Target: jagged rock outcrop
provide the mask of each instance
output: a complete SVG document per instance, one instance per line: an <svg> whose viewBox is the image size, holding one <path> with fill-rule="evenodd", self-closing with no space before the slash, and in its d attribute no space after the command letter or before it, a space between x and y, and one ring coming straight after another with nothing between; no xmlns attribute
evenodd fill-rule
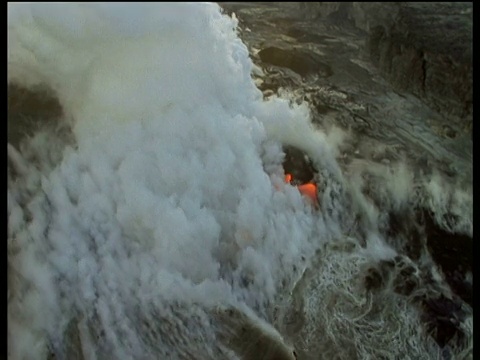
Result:
<svg viewBox="0 0 480 360"><path fill-rule="evenodd" d="M361 2L338 3L330 2L321 3L302 3L300 7L306 16L332 22L339 26L354 26L366 33L365 50L371 61L380 68L383 74L398 90L410 92L422 99L431 107L461 125L463 129L470 131L472 123L472 3L439 2L425 3L394 2L390 3L378 2L369 3Z"/></svg>

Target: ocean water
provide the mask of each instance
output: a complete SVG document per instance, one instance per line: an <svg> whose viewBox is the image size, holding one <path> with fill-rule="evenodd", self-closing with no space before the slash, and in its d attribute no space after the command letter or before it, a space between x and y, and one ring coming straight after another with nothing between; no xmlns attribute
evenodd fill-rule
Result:
<svg viewBox="0 0 480 360"><path fill-rule="evenodd" d="M309 101L298 102L294 93L285 90L266 98L253 78L261 75L238 31L238 20L213 3L8 4L9 143L8 148L8 353L9 359L305 359L457 359L472 358L472 307L455 296L422 240L415 240L409 231L391 231L394 217L408 224L419 210L430 211L437 228L472 237L472 183L434 168L421 173L402 155L385 163L362 158L343 163L343 154L355 135L337 126L315 127ZM290 147L308 156L319 191L319 207L314 206L292 185L284 183L286 151ZM440 297L456 300L456 326L462 334L461 339L441 345L425 319L425 304ZM404 248L415 244L419 256L409 255ZM388 144L374 151L388 153Z"/></svg>

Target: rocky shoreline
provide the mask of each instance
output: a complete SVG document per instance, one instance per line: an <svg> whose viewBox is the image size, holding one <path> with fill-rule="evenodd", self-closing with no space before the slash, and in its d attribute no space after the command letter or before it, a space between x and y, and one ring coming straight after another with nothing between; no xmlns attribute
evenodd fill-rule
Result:
<svg viewBox="0 0 480 360"><path fill-rule="evenodd" d="M239 17L244 41L248 44L253 58L264 74L259 81L259 88L269 97L284 86L312 104L314 121L320 121L320 127L327 122L349 129L361 135L362 143L378 136L382 142L388 141L388 132L395 132L394 141L421 168L435 167L448 162L456 164L456 159L444 160L454 152L469 168L472 124L472 3L336 3L264 4L244 6L239 3L222 3L227 12L234 12ZM473 308L471 275L472 267L472 237L458 233L450 233L436 224L433 213L421 208L414 208L404 213L390 214L390 236L400 233L407 240L400 252L404 254L390 264L380 264L365 275L365 286L372 291L394 284L394 291L420 310L426 330L441 348L464 342L465 337L460 325L465 316L463 303ZM308 182L315 170L302 160L305 154L287 147L284 168ZM404 264L416 262L427 253L438 267L452 293L437 285L433 269L412 267ZM424 153L429 147L417 148L416 142L425 143L427 139L433 139L430 154ZM422 296L413 295L420 285L427 290ZM346 157L363 155L352 150ZM391 157L381 161L395 161L394 150ZM420 132L423 125L419 118L430 128ZM435 166L431 161L436 157L439 162ZM452 169L452 177L461 172ZM467 171L466 182L471 181Z"/></svg>

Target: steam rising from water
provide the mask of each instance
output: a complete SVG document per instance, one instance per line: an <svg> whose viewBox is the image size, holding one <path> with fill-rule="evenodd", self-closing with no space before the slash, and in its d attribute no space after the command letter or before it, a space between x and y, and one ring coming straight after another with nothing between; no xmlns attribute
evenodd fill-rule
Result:
<svg viewBox="0 0 480 360"><path fill-rule="evenodd" d="M267 322L274 322L273 307L286 301L307 268L314 272L319 254L329 266L321 271L322 291L309 290L304 297L321 303L359 276L360 265L393 258L397 252L382 239L382 212L412 203L413 176L406 166L373 168L366 164L351 164L346 179L335 159L343 136L325 134L311 127L307 104L294 105L287 99L271 98L266 102L250 77L253 66L245 46L236 35L236 21L222 14L216 4L21 4L9 5L8 82L31 88L45 85L53 91L63 108L63 117L55 129L48 127L23 142L18 149L9 144L8 226L9 300L9 355L12 359L45 358L50 351L60 358L69 358L69 346L82 348L84 358L234 358L246 355L227 339L229 331L222 328L222 309L236 309L250 326L257 327L288 353L290 347ZM308 153L318 169L322 187L321 210L317 212L306 203L296 188L283 183L282 144L295 146ZM460 190L447 199L439 177L430 179L427 187L432 197L422 196L432 207L457 201L464 224L461 229L471 234L471 217L463 215L471 204ZM383 208L378 208L362 194L360 174L367 171L391 182L377 193ZM342 253L330 256L325 246L344 242L350 229L355 262ZM404 340L418 321L412 309L404 312L398 337ZM309 304L307 324L322 332L317 316L329 316L328 309ZM363 240L354 226L360 213ZM424 345L410 349L423 355ZM365 293L360 283L357 297ZM326 330L339 332L331 324Z"/></svg>

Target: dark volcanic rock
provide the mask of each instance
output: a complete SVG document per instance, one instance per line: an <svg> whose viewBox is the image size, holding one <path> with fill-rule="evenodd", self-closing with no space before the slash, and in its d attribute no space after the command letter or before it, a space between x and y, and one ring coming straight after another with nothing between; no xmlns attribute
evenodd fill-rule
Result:
<svg viewBox="0 0 480 360"><path fill-rule="evenodd" d="M392 24L380 25L369 29L367 47L372 59L381 69L394 86L402 90L410 91L424 100L437 111L459 117L471 122L472 104L472 63L471 10L471 6L454 3L430 4L418 4L412 3L407 6L398 6L397 15Z"/></svg>
<svg viewBox="0 0 480 360"><path fill-rule="evenodd" d="M455 293L471 306L473 306L473 290L472 285L465 281L466 273L472 272L473 260L473 238L462 234L452 234L442 229L436 225L430 214L424 213L428 249L432 257L439 266L445 275L445 279Z"/></svg>
<svg viewBox="0 0 480 360"><path fill-rule="evenodd" d="M302 7L306 15L331 21L340 26L348 22L367 33L365 49L372 61L379 67L384 75L397 89L413 93L434 109L454 120L458 121L466 131L470 131L472 122L472 3L439 2L429 3L414 3L404 2L382 3L378 2L370 3L361 2L335 3L303 3Z"/></svg>
<svg viewBox="0 0 480 360"><path fill-rule="evenodd" d="M460 303L452 299L449 299L443 296L439 296L438 298L425 299L422 301L423 317L428 330L439 346L443 348L450 342L456 342L458 346L464 339L464 334L461 329L460 324L464 316Z"/></svg>
<svg viewBox="0 0 480 360"><path fill-rule="evenodd" d="M317 171L314 167L311 161L306 154L302 151L296 148L289 146L284 146L285 157L283 165L285 172L291 174L294 180L294 183L303 184L307 183L313 180L314 176Z"/></svg>
<svg viewBox="0 0 480 360"><path fill-rule="evenodd" d="M320 61L321 57L313 53L308 53L304 51L296 50L285 50L274 47L269 47L260 51L258 54L262 62L276 66L288 68L295 72L303 77L312 74L317 74L324 77L332 76L331 68L326 64Z"/></svg>
<svg viewBox="0 0 480 360"><path fill-rule="evenodd" d="M320 44L325 42L326 41L334 39L333 37L324 35L322 34L313 34L305 31L300 28L290 27L286 32L287 35L291 37L295 38L298 43L315 43Z"/></svg>
<svg viewBox="0 0 480 360"><path fill-rule="evenodd" d="M62 115L63 111L61 106L51 90L43 88L33 89L27 89L10 83L7 90L8 108L7 118L8 128L8 141L16 147L20 141L24 136L33 134L37 128L47 123L58 120Z"/></svg>

